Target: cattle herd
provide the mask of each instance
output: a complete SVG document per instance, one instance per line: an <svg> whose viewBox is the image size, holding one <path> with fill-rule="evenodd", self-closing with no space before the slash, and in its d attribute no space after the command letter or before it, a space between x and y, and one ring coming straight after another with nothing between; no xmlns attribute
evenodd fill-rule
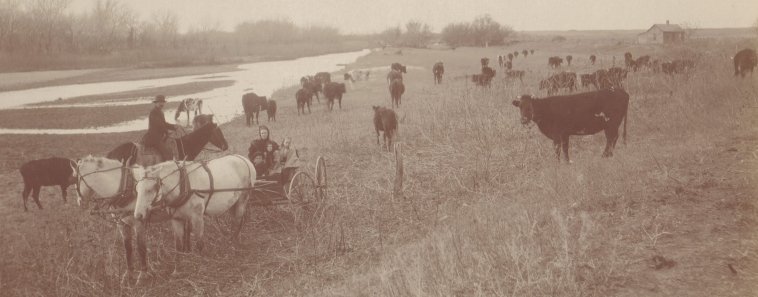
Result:
<svg viewBox="0 0 758 297"><path fill-rule="evenodd" d="M685 59L663 61L644 55L635 59L628 51L624 56L624 67L612 67L578 75L574 72L562 71L551 75L539 81L539 89L547 91L548 98L538 98L533 95L523 95L511 103L520 110L522 124L534 122L544 134L554 142L556 156L561 160L561 151L568 162L568 139L570 135L589 135L604 131L606 135L606 146L602 156L611 157L619 135L618 130L623 121L625 139L629 95L624 89L623 83L629 72L648 71L670 75L687 72L695 67L694 61ZM75 165L71 160L62 157L29 161L19 168L25 185L23 193L24 209L27 209L27 199L30 193L38 207L42 208L38 199L40 186L60 186L65 201L67 187L76 182ZM335 100L341 110L342 96L346 93L346 83L369 79L370 71L355 70L344 73L345 83L331 82L331 73L319 72L312 76L301 77L300 88L295 94L298 115L310 113L313 96L320 102L319 92L325 98L328 111L333 111ZM386 77L392 108L374 106L373 122L379 143L380 132L384 133L384 145L389 150L398 129L397 115L393 109L400 106L405 87L402 74L407 73L407 66L393 62ZM266 109L269 121L276 121L276 101L251 92L241 96L247 126L258 123L258 114ZM743 49L733 57L734 75L744 77L748 72L752 75L754 69L758 64L758 58L754 49ZM527 71L511 69L513 59L519 55L518 51L497 56L498 65L505 69L505 79L519 79L522 83ZM496 71L489 66L489 58L480 58L481 72L470 77L477 86L490 86ZM441 84L445 69L442 60L432 66L434 84ZM197 99L189 99L182 102L183 111L195 111L201 109L202 101ZM548 66L552 69L561 68L564 58L557 56L548 57ZM594 85L595 91L571 94L578 89L577 78L584 89ZM534 54L534 49L520 51L523 58ZM587 59L593 66L597 58L594 54ZM569 94L554 96L564 88ZM570 65L573 57L569 55L564 60Z"/></svg>

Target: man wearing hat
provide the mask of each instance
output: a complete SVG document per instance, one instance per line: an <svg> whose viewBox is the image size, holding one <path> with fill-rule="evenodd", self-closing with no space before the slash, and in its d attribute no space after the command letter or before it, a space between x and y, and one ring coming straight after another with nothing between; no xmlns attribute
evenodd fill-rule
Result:
<svg viewBox="0 0 758 297"><path fill-rule="evenodd" d="M163 95L157 95L153 101L154 106L149 115L149 125L148 130L143 139L145 147L151 147L157 150L161 155L164 161L173 159L172 153L169 148L165 146L165 141L168 136L168 130L176 130L176 125L167 123L164 116L163 109L166 103L165 96Z"/></svg>

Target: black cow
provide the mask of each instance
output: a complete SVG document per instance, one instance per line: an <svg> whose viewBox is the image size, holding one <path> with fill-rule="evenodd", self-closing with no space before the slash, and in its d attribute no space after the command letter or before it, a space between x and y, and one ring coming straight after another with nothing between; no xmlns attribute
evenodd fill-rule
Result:
<svg viewBox="0 0 758 297"><path fill-rule="evenodd" d="M34 160L27 162L21 166L20 171L24 184L24 189L22 194L24 210L28 212L27 203L28 197L31 192L33 198L39 209L43 209L39 199L39 194L41 186L52 186L56 185L61 188L62 196L64 203L67 202L67 187L77 182L77 176L75 171L76 163L70 159L55 157L51 158Z"/></svg>
<svg viewBox="0 0 758 297"><path fill-rule="evenodd" d="M507 79L514 79L518 78L521 82L523 82L523 78L525 74L525 71L523 70L507 70L505 73L506 80Z"/></svg>
<svg viewBox="0 0 758 297"><path fill-rule="evenodd" d="M533 49L531 49L530 51L530 55L531 53L533 55L535 50Z"/></svg>
<svg viewBox="0 0 758 297"><path fill-rule="evenodd" d="M309 115L311 113L310 106L311 106L313 94L311 90L307 88L302 88L297 91L295 95L297 107L298 115L302 114L305 114L305 106L307 105Z"/></svg>
<svg viewBox="0 0 758 297"><path fill-rule="evenodd" d="M338 100L339 107L341 110L341 102L343 94L346 93L345 83L339 83L331 82L324 85L324 95L327 99L327 106L329 111L333 110L334 100Z"/></svg>
<svg viewBox="0 0 758 297"><path fill-rule="evenodd" d="M596 61L596 57L593 53L593 55L590 55L589 59L590 59L592 65L594 65Z"/></svg>
<svg viewBox="0 0 758 297"><path fill-rule="evenodd" d="M502 68L504 65L504 60L502 55L498 55L498 63L500 68Z"/></svg>
<svg viewBox="0 0 758 297"><path fill-rule="evenodd" d="M749 71L752 77L754 68L758 65L758 57L755 50L747 48L740 51L734 56L733 60L735 72L735 76L740 75L744 78L747 71Z"/></svg>
<svg viewBox="0 0 758 297"><path fill-rule="evenodd" d="M472 78L472 82L473 82L478 86L491 86L491 82L495 75L496 75L496 71L493 69L489 67L485 66L486 67L483 67L480 74L473 75Z"/></svg>
<svg viewBox="0 0 758 297"><path fill-rule="evenodd" d="M511 70L512 68L512 61L507 61L505 64L506 71L507 70Z"/></svg>
<svg viewBox="0 0 758 297"><path fill-rule="evenodd" d="M640 67L650 68L650 56L648 55L643 55L645 56L638 57L632 64L633 70L634 72L638 71Z"/></svg>
<svg viewBox="0 0 758 297"><path fill-rule="evenodd" d="M598 70L594 73L596 82L595 86L599 90L605 90L613 88L623 88L623 81L627 76L628 70L617 67L612 67L607 70L603 69Z"/></svg>
<svg viewBox="0 0 758 297"><path fill-rule="evenodd" d="M320 80L325 78L326 77L322 75L320 79L316 79L315 77L307 76L308 80L304 82L303 82L301 78L301 83L302 87L307 89L317 98L317 102L320 102L319 92L323 92L323 87L322 89L323 84Z"/></svg>
<svg viewBox="0 0 758 297"><path fill-rule="evenodd" d="M551 95L557 92L561 88L567 88L570 92L576 89L576 82L577 78L576 73L572 72L565 72L565 71L551 76L545 79L540 82L540 90L547 89L548 95Z"/></svg>
<svg viewBox="0 0 758 297"><path fill-rule="evenodd" d="M572 55L568 55L567 54L566 59L568 66L571 66L571 62L573 58Z"/></svg>
<svg viewBox="0 0 758 297"><path fill-rule="evenodd" d="M443 75L444 73L444 65L442 61L435 63L433 67L433 72L435 84L441 84ZM500 56L500 62L502 67L502 57Z"/></svg>
<svg viewBox="0 0 758 297"><path fill-rule="evenodd" d="M392 105L393 109L395 106L399 107L401 103L401 99L403 94L405 90L404 82L400 79L396 79L391 82L389 88L390 96L391 94Z"/></svg>
<svg viewBox="0 0 758 297"><path fill-rule="evenodd" d="M258 118L260 111L267 109L267 103L268 101L266 96L259 96L252 92L242 95L242 101L243 109L245 113L246 122L247 126L251 126L254 119L256 124L259 124Z"/></svg>
<svg viewBox="0 0 758 297"><path fill-rule="evenodd" d="M529 52L526 50L522 50L522 54L525 58L527 57Z"/></svg>
<svg viewBox="0 0 758 297"><path fill-rule="evenodd" d="M377 106L373 106L374 114L373 120L377 137L377 145L379 145L379 141L380 131L384 131L383 135L384 143L388 151L390 151L392 146L392 142L398 129L398 124L397 117L394 110L381 107Z"/></svg>
<svg viewBox="0 0 758 297"><path fill-rule="evenodd" d="M553 68L555 68L560 67L563 62L563 59L559 57L555 56L551 57L549 57L548 61L548 65Z"/></svg>
<svg viewBox="0 0 758 297"><path fill-rule="evenodd" d="M314 75L314 80L315 78L316 82L323 85L329 82L331 82L331 77L330 73L326 72L319 72Z"/></svg>
<svg viewBox="0 0 758 297"><path fill-rule="evenodd" d="M276 121L277 104L276 101L272 100L268 100L267 105L267 121Z"/></svg>
<svg viewBox="0 0 758 297"><path fill-rule="evenodd" d="M391 70L395 70L402 73L407 73L407 68L406 66L396 62L391 64Z"/></svg>
<svg viewBox="0 0 758 297"><path fill-rule="evenodd" d="M514 51L513 55L514 53L514 57L518 57L519 53L518 51Z"/></svg>
<svg viewBox="0 0 758 297"><path fill-rule="evenodd" d="M590 85L595 85L597 88L597 83L596 76L593 72L593 74L581 74L580 77L581 82L582 86L586 88L587 87Z"/></svg>
<svg viewBox="0 0 758 297"><path fill-rule="evenodd" d="M519 107L522 124L526 125L531 121L535 122L542 133L553 141L556 155L560 161L561 147L566 159L570 162L568 151L569 135L592 135L604 130L606 137L606 146L602 156L607 157L612 156L619 135L618 130L623 119L624 123L623 139L626 140L626 120L629 101L629 95L624 90L612 89L569 95L549 97L540 99L524 94L512 102L514 106Z"/></svg>
<svg viewBox="0 0 758 297"><path fill-rule="evenodd" d="M509 61L512 61L514 56L513 55L512 53L508 53L508 54L507 56Z"/></svg>

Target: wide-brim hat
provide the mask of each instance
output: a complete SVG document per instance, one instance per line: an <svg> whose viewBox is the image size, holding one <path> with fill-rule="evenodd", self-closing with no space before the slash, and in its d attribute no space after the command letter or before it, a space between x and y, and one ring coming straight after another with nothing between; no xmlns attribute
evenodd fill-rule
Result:
<svg viewBox="0 0 758 297"><path fill-rule="evenodd" d="M165 96L163 95L157 95L153 101L153 103L166 103Z"/></svg>

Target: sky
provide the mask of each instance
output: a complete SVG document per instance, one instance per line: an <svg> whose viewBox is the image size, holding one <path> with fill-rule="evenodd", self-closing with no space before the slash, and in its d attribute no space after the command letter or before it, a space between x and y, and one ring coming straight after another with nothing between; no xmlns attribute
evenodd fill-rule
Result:
<svg viewBox="0 0 758 297"><path fill-rule="evenodd" d="M655 23L664 23L669 19L671 23L684 24L698 28L751 27L758 19L758 0L517 0L309 0L123 0L119 2L134 9L144 19L148 19L155 12L171 11L178 16L183 31L195 26L217 23L222 30L231 31L240 22L267 19L288 19L301 26L324 25L339 28L341 33L377 33L392 26L402 26L410 20L416 20L429 24L434 32L438 32L449 23L469 22L481 15L488 14L496 21L503 25L510 25L515 31L590 30L646 29ZM72 0L70 10L79 12L90 10L97 0Z"/></svg>

